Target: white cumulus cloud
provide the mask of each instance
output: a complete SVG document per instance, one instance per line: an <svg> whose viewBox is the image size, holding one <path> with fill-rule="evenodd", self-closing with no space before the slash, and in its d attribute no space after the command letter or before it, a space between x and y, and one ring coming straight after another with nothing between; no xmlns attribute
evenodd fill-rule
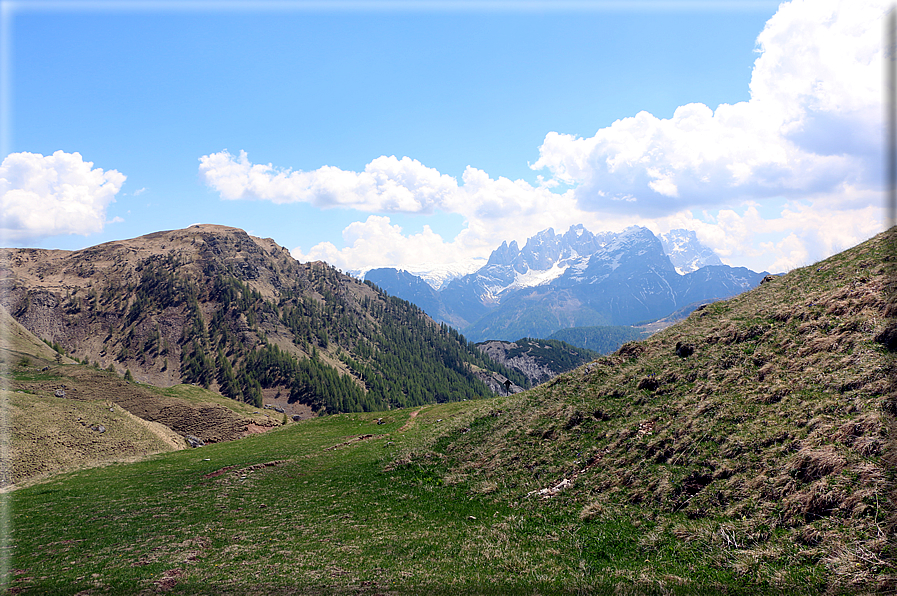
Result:
<svg viewBox="0 0 897 596"><path fill-rule="evenodd" d="M576 199L584 209L613 211L637 209L645 216L661 216L689 207L731 205L773 197L844 201L846 188L880 190L882 40L883 18L889 5L877 0L796 0L782 5L757 38L759 56L753 67L749 101L717 106L715 110L699 103L680 106L668 120L644 112L617 121L588 138L554 132L547 134L533 169L548 169L556 179L576 186Z"/></svg>
<svg viewBox="0 0 897 596"><path fill-rule="evenodd" d="M550 191L550 185L533 186L525 181L491 177L484 171L468 166L461 177L461 182L407 157L381 156L368 163L363 172L354 172L328 166L305 172L252 163L244 150L237 156L223 151L201 157L199 171L204 181L225 199L266 200L277 203L306 202L321 208L348 208L381 214L404 213L427 215L437 211L463 215L466 226L457 237L447 241L425 226L422 233L407 235L387 217L378 215L350 225L342 232L346 247L340 250L331 242L320 243L305 252L300 246L293 251L299 260L324 260L336 266L354 269L372 267L456 262L484 256L503 240L517 239L520 243L534 233L550 226L565 227L591 218L575 205L571 191L563 194Z"/></svg>
<svg viewBox="0 0 897 596"><path fill-rule="evenodd" d="M245 151L240 151L239 156L233 156L227 150L201 157L199 172L206 184L218 191L224 199L250 199L267 200L278 203L307 202L319 207L343 207L367 211L409 213L431 213L433 209L451 206L451 198L458 190L456 180L407 157L381 156L368 164L363 172L353 172L327 166L308 172L274 168L272 164L251 164Z"/></svg>
<svg viewBox="0 0 897 596"><path fill-rule="evenodd" d="M747 202L739 209L720 209L714 214L705 211L700 218L687 211L642 223L657 233L664 233L672 229L684 228L694 230L701 242L712 249L728 264L779 273L810 264L855 245L881 231L881 207L876 203L864 207L813 205L809 202L794 202L786 204L777 216L762 216L757 202Z"/></svg>
<svg viewBox="0 0 897 596"><path fill-rule="evenodd" d="M363 222L352 223L343 232L343 239L346 244L346 248L340 249L330 242L324 242L312 247L307 254L299 246L291 252L295 259L302 261L323 260L338 268L362 270L388 265L431 262L452 262L465 259L463 247L456 243L447 243L426 225L421 233L405 235L400 226L392 224L389 217L372 215Z"/></svg>
<svg viewBox="0 0 897 596"><path fill-rule="evenodd" d="M710 107L699 102L677 107L671 118L659 118L645 111L617 121L585 138L553 131L546 135L532 169L542 171L535 186L525 181L496 178L469 165L458 180L408 157L380 156L358 173L327 165L308 172L250 162L247 154L214 153L200 157L200 177L224 199L264 200L276 203L305 202L321 208L346 208L373 215L344 229L342 249L328 241L293 254L302 260L321 259L346 269L454 262L484 257L504 240L521 243L536 232L552 226L558 233L579 222L591 230L619 230L629 225L644 225L659 233L682 227L691 229L727 263L778 272L824 258L881 231L883 221L882 150L882 20L889 6L880 0L795 0L782 4L758 36L748 101ZM460 214L465 226L455 238L443 238L426 226L421 233L406 233L386 216L396 213L430 215L440 212Z"/></svg>
<svg viewBox="0 0 897 596"><path fill-rule="evenodd" d="M121 172L93 167L93 162L85 162L80 154L57 151L49 156L25 152L9 154L0 165L0 211L2 218L0 233L7 240L20 243L50 236L66 234L89 234L102 231L106 220L106 210L127 178Z"/></svg>

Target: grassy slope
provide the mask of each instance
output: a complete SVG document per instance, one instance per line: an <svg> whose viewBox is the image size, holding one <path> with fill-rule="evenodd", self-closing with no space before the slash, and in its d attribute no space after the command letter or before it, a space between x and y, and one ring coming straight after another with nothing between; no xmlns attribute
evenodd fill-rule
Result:
<svg viewBox="0 0 897 596"><path fill-rule="evenodd" d="M260 410L199 387L181 385L164 389L124 381L117 374L83 365L49 365L48 370L41 370L41 363L33 355L30 365L18 364L5 369L0 376L7 389L3 394L7 402L10 452L0 460L0 486L26 482L64 470L108 462L129 460L139 456L187 447L183 435L192 434L206 441L232 440L244 436L252 423L256 430L278 426L285 421L283 415ZM100 433L90 427L103 424L107 432ZM65 390L65 398L55 397L56 389Z"/></svg>
<svg viewBox="0 0 897 596"><path fill-rule="evenodd" d="M618 588L618 593L819 593L825 589L880 590L894 569L882 527L888 477L880 458L887 438L881 410L893 358L872 339L883 325L882 247L873 243L847 255L764 285L753 295L713 305L650 340L565 375L537 390L506 398L439 405L387 413L381 426L373 421L384 414L352 414L312 420L239 441L151 457L145 462L76 472L11 493L14 548L7 582L27 593L138 593L170 588L175 593L420 593L426 591L493 593L555 593ZM529 492L558 485L566 477L573 485L548 500ZM685 340L697 348L687 359L675 356L675 342ZM776 298L776 283L789 292Z"/></svg>
<svg viewBox="0 0 897 596"><path fill-rule="evenodd" d="M308 421L235 442L156 456L140 463L76 472L12 493L14 552L9 579L12 592L65 594L88 593L136 594L170 587L174 593L207 594L375 593L556 593L611 587L623 581L636 593L668 593L639 580L640 570L663 565L670 571L662 583L675 593L697 593L679 585L677 577L693 573L730 586L730 593L754 593L754 586L732 572L701 564L694 548L667 539L646 564L645 554L632 538L639 532L634 521L622 518L584 525L562 500L543 503L521 498L495 501L488 485L467 485L442 474L438 463L405 464L446 430L453 435L469 427L476 413L487 414L497 400L425 406L413 420L411 410L391 412L380 426L370 414L343 415Z"/></svg>
<svg viewBox="0 0 897 596"><path fill-rule="evenodd" d="M279 414L273 421L247 404L234 401L199 387L180 385L164 389L126 383L116 374L77 364L71 358L61 357L51 348L34 336L0 308L0 402L3 406L3 425L12 432L3 433L3 449L0 453L0 486L32 482L61 471L138 458L150 454L186 448L183 438L164 425L138 418L127 409L147 419L159 418L176 425L188 425L191 419L204 420L208 427L213 416L223 429L208 428L209 437L234 438L227 432L232 423L251 420L260 425L276 425L282 420ZM56 389L65 389L66 399L55 398ZM107 430L101 433L91 428L101 425Z"/></svg>
<svg viewBox="0 0 897 596"><path fill-rule="evenodd" d="M492 484L497 502L572 480L572 487L554 497L551 506L575 509L584 527L624 518L639 525L640 531L630 535L631 547L651 560L665 551L685 564L690 550L701 553L702 563L757 585L863 590L895 588L894 543L887 529L887 503L895 478L883 459L890 441L894 356L875 340L893 313L887 302L891 278L885 264L894 252L881 235L855 249L764 284L755 291L704 308L676 326L510 400L502 406L503 415L477 419L465 435L443 439L433 449L449 473L470 486ZM665 561L632 573L650 582L662 583L670 568ZM720 579L688 571L689 582L712 582ZM688 344L695 352L684 358L677 356L677 344Z"/></svg>
<svg viewBox="0 0 897 596"><path fill-rule="evenodd" d="M184 440L164 426L137 419L125 410L99 398L88 401L55 398L54 391L26 391L15 381L24 381L26 385L52 383L61 388L63 379L58 372L69 367L56 363L74 363L70 358L62 357L19 324L0 306L0 401L3 411L2 449L0 453L0 487L15 483L32 482L63 470L94 466L112 461L132 460L149 454L185 448ZM101 433L94 429L100 425L107 429Z"/></svg>
<svg viewBox="0 0 897 596"><path fill-rule="evenodd" d="M94 466L114 461L126 461L152 454L186 448L184 439L163 425L141 420L121 408L104 401L78 401L4 391L2 397L6 402L7 412L13 431L9 437L12 466L3 465L5 473L1 484L31 482L63 470Z"/></svg>
<svg viewBox="0 0 897 596"><path fill-rule="evenodd" d="M273 241L250 237L240 229L201 224L184 230L165 231L75 251L51 251L35 249L0 249L0 257L9 265L3 272L1 301L27 329L60 344L67 353L125 374L128 369L136 380L161 386L193 382L255 405L280 393L294 399L279 402L287 414L304 416L324 408L330 412L374 410L490 395L487 387L466 365L471 364L511 377L516 383L524 383L523 377L493 364L461 340L456 331L439 327L414 305L383 294L321 262L300 264Z"/></svg>

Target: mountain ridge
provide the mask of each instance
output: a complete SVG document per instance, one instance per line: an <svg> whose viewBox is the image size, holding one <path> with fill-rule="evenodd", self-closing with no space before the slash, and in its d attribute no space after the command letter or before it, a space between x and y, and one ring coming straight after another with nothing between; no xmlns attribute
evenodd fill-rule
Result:
<svg viewBox="0 0 897 596"><path fill-rule="evenodd" d="M521 250L516 242L504 242L492 252L486 265L473 273L453 279L436 292L420 293L418 282L408 275L400 276L385 268L368 272L367 277L391 293L411 301L420 300L419 305L436 319L456 326L475 342L490 339L511 341L519 337L545 337L563 328L581 326L630 325L634 322L661 318L692 303L729 297L757 285L766 274L726 265L689 230L674 230L659 239L647 228L632 226L618 233L608 232L591 233L581 225L575 225L562 235L549 228L529 238Z"/></svg>
<svg viewBox="0 0 897 596"><path fill-rule="evenodd" d="M158 232L134 239L111 242L78 251L50 251L34 249L3 249L0 253L0 278L4 288L0 302L21 324L40 337L63 346L70 355L164 387L190 381L260 407L262 401L280 399L290 414L318 410L378 409L490 395L482 371L526 385L525 378L490 361L453 329L436 323L411 304L343 274L322 262L299 263L271 239L253 238L238 228L199 224L186 229Z"/></svg>

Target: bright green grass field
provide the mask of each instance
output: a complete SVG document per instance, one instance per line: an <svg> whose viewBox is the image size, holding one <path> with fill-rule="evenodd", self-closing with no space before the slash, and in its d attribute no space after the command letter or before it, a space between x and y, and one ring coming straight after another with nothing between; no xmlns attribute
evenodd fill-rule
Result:
<svg viewBox="0 0 897 596"><path fill-rule="evenodd" d="M242 440L156 456L136 464L118 464L64 475L50 481L2 495L10 514L11 538L5 545L4 587L9 594L320 594L364 594L470 593L483 594L620 593L628 594L765 593L763 586L750 585L728 570L702 566L702 554L671 535L658 541L650 553L639 549L638 534L652 530L650 523L636 527L629 518L584 523L578 516L583 504L564 494L548 502L502 492L485 495L464 483L447 483L432 437L467 425L475 411L498 405L500 399L423 407L412 421L410 409L377 414L348 414L315 419ZM423 449L434 449L433 466L388 464ZM663 567L665 580L639 581L640 569ZM808 568L804 592L814 593L814 583ZM280 461L275 465L248 469L258 464Z"/></svg>

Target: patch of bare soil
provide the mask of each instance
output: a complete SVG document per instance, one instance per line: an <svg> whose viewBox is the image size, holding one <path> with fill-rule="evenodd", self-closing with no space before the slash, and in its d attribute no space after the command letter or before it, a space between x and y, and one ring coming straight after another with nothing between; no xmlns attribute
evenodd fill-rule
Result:
<svg viewBox="0 0 897 596"><path fill-rule="evenodd" d="M249 436L255 434L260 434L270 430L275 427L271 425L263 425L253 422L248 423L244 432L242 436Z"/></svg>
<svg viewBox="0 0 897 596"><path fill-rule="evenodd" d="M262 388L263 403L272 409L276 406L281 408L286 415L291 418L297 415L303 420L313 418L317 416L315 410L308 405L296 401L290 402L289 398L290 392L289 387ZM274 412L266 410L273 416Z"/></svg>
<svg viewBox="0 0 897 596"><path fill-rule="evenodd" d="M404 432L408 430L413 424L415 419L418 415L422 409L418 409L410 414L409 420L396 432Z"/></svg>

